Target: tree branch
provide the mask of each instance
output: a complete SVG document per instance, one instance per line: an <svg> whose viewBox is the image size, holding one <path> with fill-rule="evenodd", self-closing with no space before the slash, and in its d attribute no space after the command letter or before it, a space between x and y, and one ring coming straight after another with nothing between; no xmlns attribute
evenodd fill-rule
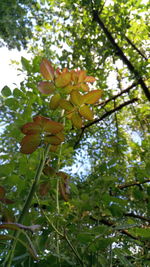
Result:
<svg viewBox="0 0 150 267"><path fill-rule="evenodd" d="M86 125L82 128L84 130L89 127L92 126L92 125L97 123L101 121L115 112L120 110L124 107L135 102L139 100L138 98L134 98L125 102L113 109L109 111L104 114L99 118Z"/></svg>
<svg viewBox="0 0 150 267"><path fill-rule="evenodd" d="M111 101L114 100L120 96L125 93L127 93L133 88L138 85L138 82L134 82L134 83L125 89L121 91L121 92L116 95L115 95L112 97L108 99L107 99L104 101L96 105L97 106L101 106L105 105Z"/></svg>
<svg viewBox="0 0 150 267"><path fill-rule="evenodd" d="M127 41L133 48L134 49L135 49L146 61L147 59L145 56L135 45L126 35L125 38Z"/></svg>
<svg viewBox="0 0 150 267"><path fill-rule="evenodd" d="M115 227L116 226L114 222L113 224L113 222L109 220L109 221L105 219L98 220L92 216L90 216L91 219L96 221L100 222L105 225ZM135 240L138 240L140 238L133 236L130 232L129 234L128 230L123 229L121 230L117 230L120 232L125 235L126 235L131 238Z"/></svg>
<svg viewBox="0 0 150 267"><path fill-rule="evenodd" d="M147 179L147 180L140 182L141 181L137 181L130 183L119 185L116 187L118 188L122 190L122 189L137 185L137 186L145 183L149 183L150 181L150 179Z"/></svg>
<svg viewBox="0 0 150 267"><path fill-rule="evenodd" d="M134 98L130 100L125 102L119 106L118 106L115 108L109 111L104 114L99 118L86 125L83 128L82 126L82 130L80 134L79 138L76 143L75 142L74 149L75 149L79 143L81 138L84 133L85 129L101 121L115 112L118 111L124 107L135 102L139 100L138 98Z"/></svg>
<svg viewBox="0 0 150 267"><path fill-rule="evenodd" d="M131 73L133 73L136 79L141 86L143 90L145 95L150 102L150 92L148 88L142 78L139 72L135 68L132 64L128 59L122 50L119 46L115 41L111 34L105 26L101 19L100 20L99 14L97 10L93 10L93 21L97 22L98 24L103 30L105 34L115 50L117 54L127 66Z"/></svg>

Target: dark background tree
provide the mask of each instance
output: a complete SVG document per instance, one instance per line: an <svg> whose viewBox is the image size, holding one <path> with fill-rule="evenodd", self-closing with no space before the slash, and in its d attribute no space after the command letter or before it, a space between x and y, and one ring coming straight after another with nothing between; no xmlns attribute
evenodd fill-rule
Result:
<svg viewBox="0 0 150 267"><path fill-rule="evenodd" d="M0 46L7 44L7 45L9 49L16 48L20 50L22 46L22 48L26 48L27 46L28 40L32 37L33 25L33 19L32 12L35 8L36 10L36 5L37 1L33 0L19 0L21 1L15 0L2 0L0 4L0 12L1 16L0 25L0 36L1 40L0 42Z"/></svg>

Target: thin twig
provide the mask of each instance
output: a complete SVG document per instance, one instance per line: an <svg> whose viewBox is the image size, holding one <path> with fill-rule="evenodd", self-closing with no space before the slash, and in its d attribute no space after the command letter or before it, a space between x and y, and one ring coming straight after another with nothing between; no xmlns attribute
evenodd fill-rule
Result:
<svg viewBox="0 0 150 267"><path fill-rule="evenodd" d="M96 105L94 106L103 106L110 102L110 101L114 100L122 95L122 94L127 93L133 88L138 85L138 82L134 82L134 83L125 89L123 90L119 93L108 99L107 99L104 101L100 103L99 103Z"/></svg>

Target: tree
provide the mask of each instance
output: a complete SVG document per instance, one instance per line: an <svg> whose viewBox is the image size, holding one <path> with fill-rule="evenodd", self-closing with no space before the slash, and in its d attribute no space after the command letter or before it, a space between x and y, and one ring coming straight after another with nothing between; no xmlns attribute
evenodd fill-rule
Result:
<svg viewBox="0 0 150 267"><path fill-rule="evenodd" d="M2 245L1 258L4 266L9 266L11 253L6 257L10 244L6 239L16 239L19 231L19 243L12 242L15 249L13 264L17 266L23 265L38 266L96 266L148 266L149 260L149 191L149 123L149 101L147 49L147 7L140 1L136 3L129 1L112 1L109 5L95 1L55 1L45 7L45 21L36 27L33 42L34 57L31 62L22 57L22 65L27 74L27 79L17 88L13 92L6 86L2 91L2 112L1 119L5 124L5 128L1 136L2 161L1 174L1 211L2 215L1 238ZM37 129L40 121L39 116L47 117L60 123L65 117L65 139L60 149L49 153L36 191L28 208L23 210L24 203L34 178L39 160L43 160L43 144L29 156L21 154L19 143L25 135L22 144L22 152L30 152L39 145L39 138L30 139L29 130L37 134ZM80 96L73 96L69 87L65 92L72 97L67 100L62 88L70 76L65 68L61 81L57 80L57 92L47 80L53 80L53 67L62 69L66 67L70 69L86 69L89 76L93 76L97 78L94 90L102 91L102 99L93 104L85 103L80 104ZM70 120L63 111L60 118L61 108L72 114L77 103L76 111L83 115L82 105L92 105L95 116L81 127L79 118ZM43 56L51 60L53 64L45 59L45 64L40 66ZM53 44L63 48L58 54ZM83 116L91 116L90 110L86 110ZM80 162L83 166L81 172L77 170ZM56 103L60 105L59 109L53 110ZM109 76L113 79L110 85ZM43 141L46 133L42 133ZM73 98L75 102L68 102ZM56 133L49 133L50 137ZM81 90L86 90L84 85ZM31 141L30 146L26 141ZM40 72L44 77L43 81ZM38 40L42 41L39 45Z"/></svg>
<svg viewBox="0 0 150 267"><path fill-rule="evenodd" d="M2 0L0 6L1 19L0 24L0 37L1 39L0 46L7 44L7 45L9 49L16 48L20 50L22 48L20 47L27 48L27 44L29 39L32 37L33 23L33 11L34 11L38 12L37 3L37 1L33 0L32 1L26 0L19 0L21 1L11 0L13 1L7 0L9 1Z"/></svg>

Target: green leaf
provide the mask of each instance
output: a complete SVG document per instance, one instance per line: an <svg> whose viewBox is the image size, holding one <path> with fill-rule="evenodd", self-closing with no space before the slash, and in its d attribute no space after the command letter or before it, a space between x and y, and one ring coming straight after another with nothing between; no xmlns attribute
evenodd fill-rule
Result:
<svg viewBox="0 0 150 267"><path fill-rule="evenodd" d="M93 252L104 250L109 246L116 241L116 238L110 237L112 238L107 237L105 238L99 238L96 240L95 241L90 247Z"/></svg>
<svg viewBox="0 0 150 267"><path fill-rule="evenodd" d="M24 69L25 70L28 72L32 71L31 70L31 68L30 61L23 57L21 57L21 62Z"/></svg>
<svg viewBox="0 0 150 267"><path fill-rule="evenodd" d="M2 95L5 97L7 97L11 95L12 94L10 88L8 86L4 86L2 90L1 91Z"/></svg>
<svg viewBox="0 0 150 267"><path fill-rule="evenodd" d="M13 94L15 98L19 98L22 97L20 98L25 97L25 94L21 91L19 89L15 88L13 91Z"/></svg>
<svg viewBox="0 0 150 267"><path fill-rule="evenodd" d="M83 233L81 233L77 235L77 238L80 242L85 244L91 242L94 238L94 236L87 232L88 233L85 232Z"/></svg>
<svg viewBox="0 0 150 267"><path fill-rule="evenodd" d="M119 260L123 265L124 266L129 267L133 267L133 266L127 259L124 255L119 248L115 248L114 251L115 254L117 254L117 257Z"/></svg>
<svg viewBox="0 0 150 267"><path fill-rule="evenodd" d="M5 105L9 107L10 109L15 110L19 107L18 101L16 99L12 98L9 98L5 100Z"/></svg>

